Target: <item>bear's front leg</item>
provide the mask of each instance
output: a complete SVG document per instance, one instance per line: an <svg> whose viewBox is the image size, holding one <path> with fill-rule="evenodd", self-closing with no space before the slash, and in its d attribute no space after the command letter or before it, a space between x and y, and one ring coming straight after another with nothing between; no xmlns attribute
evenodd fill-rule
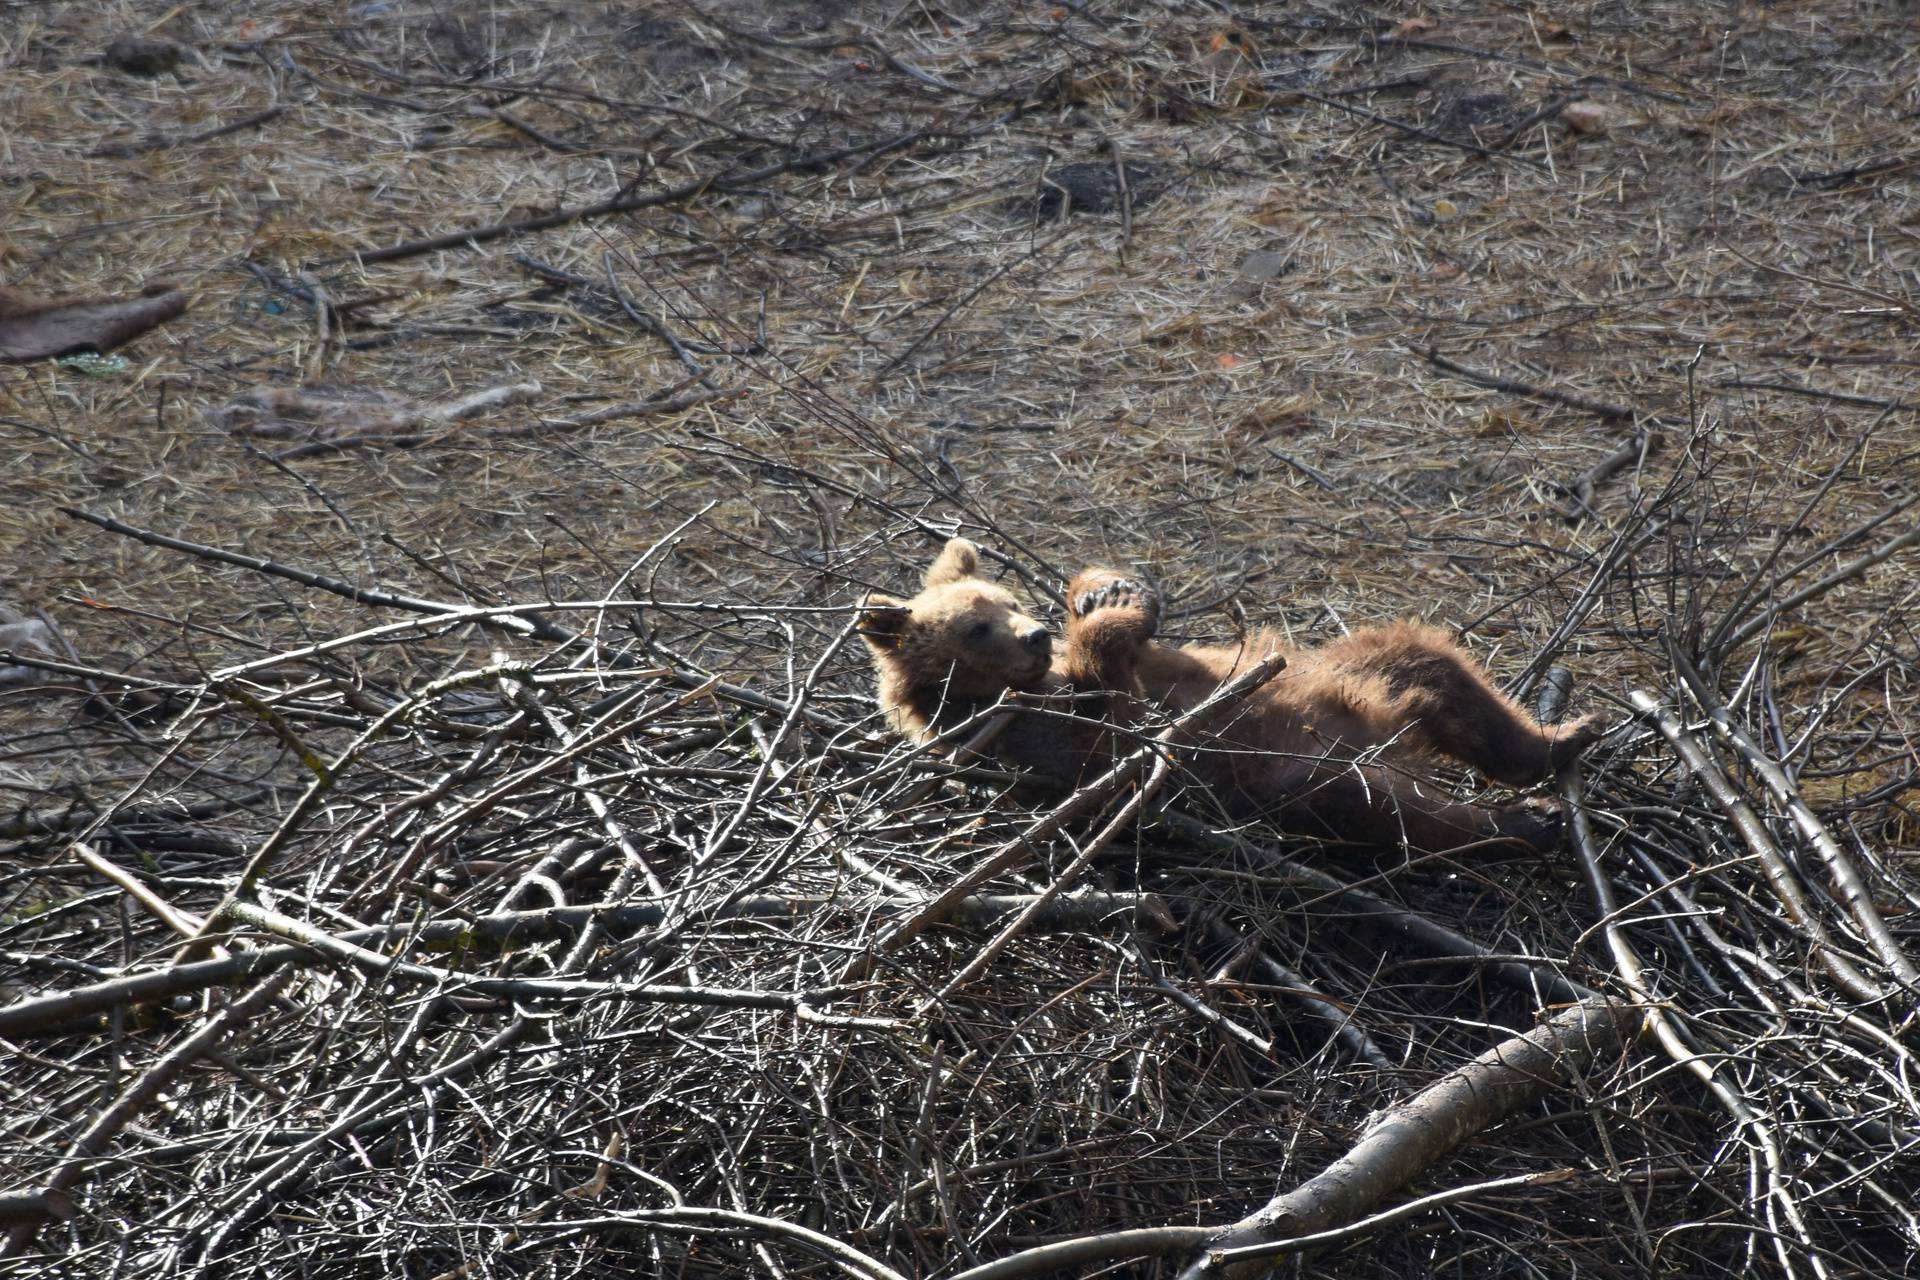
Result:
<svg viewBox="0 0 1920 1280"><path fill-rule="evenodd" d="M1142 648L1152 641L1161 615L1158 593L1145 581L1113 570L1097 568L1085 570L1074 579L1067 592L1068 619L1060 666L1063 674L1078 687L1135 692L1134 665Z"/></svg>
<svg viewBox="0 0 1920 1280"><path fill-rule="evenodd" d="M1104 625L1125 625L1135 628L1134 639L1150 639L1157 630L1160 614L1160 600L1154 588L1145 581L1110 569L1096 568L1085 570L1074 579L1067 592L1070 624L1084 620L1103 611L1113 611L1114 617L1101 620Z"/></svg>

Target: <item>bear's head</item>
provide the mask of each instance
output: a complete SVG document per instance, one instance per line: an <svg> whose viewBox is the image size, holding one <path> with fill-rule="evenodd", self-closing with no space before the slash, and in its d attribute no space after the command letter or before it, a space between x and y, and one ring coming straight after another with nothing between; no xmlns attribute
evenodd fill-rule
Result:
<svg viewBox="0 0 1920 1280"><path fill-rule="evenodd" d="M874 593L865 598L858 628L883 674L916 689L944 684L947 696L967 699L996 697L1007 689L1032 689L1050 669L1052 638L1043 624L1023 612L1017 599L1007 590L979 576L979 550L970 541L951 539L924 576L922 591L909 601Z"/></svg>

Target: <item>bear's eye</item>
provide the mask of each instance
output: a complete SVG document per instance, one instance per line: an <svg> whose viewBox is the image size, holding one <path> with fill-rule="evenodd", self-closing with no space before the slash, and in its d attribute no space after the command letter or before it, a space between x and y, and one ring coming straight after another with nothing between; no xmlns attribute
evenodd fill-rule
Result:
<svg viewBox="0 0 1920 1280"><path fill-rule="evenodd" d="M983 640L987 638L991 630L990 624L984 621L973 624L966 633L968 640Z"/></svg>

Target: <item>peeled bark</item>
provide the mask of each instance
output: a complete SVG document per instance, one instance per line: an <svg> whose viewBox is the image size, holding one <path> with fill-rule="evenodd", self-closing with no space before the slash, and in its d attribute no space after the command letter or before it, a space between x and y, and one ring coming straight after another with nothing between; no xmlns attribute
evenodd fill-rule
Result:
<svg viewBox="0 0 1920 1280"><path fill-rule="evenodd" d="M187 304L186 293L163 288L146 295L127 298L41 299L16 289L0 288L0 362L25 362L89 349L104 352L184 312Z"/></svg>
<svg viewBox="0 0 1920 1280"><path fill-rule="evenodd" d="M1407 1184L1475 1134L1533 1104L1567 1077L1630 1043L1639 1033L1643 1015L1631 1005L1602 998L1576 1004L1527 1033L1506 1040L1387 1113L1359 1144L1315 1177L1277 1198L1212 1239L1183 1273L1183 1280L1247 1277L1262 1273L1271 1263L1258 1257L1215 1266L1214 1251L1272 1242L1336 1227L1363 1216L1390 1193Z"/></svg>

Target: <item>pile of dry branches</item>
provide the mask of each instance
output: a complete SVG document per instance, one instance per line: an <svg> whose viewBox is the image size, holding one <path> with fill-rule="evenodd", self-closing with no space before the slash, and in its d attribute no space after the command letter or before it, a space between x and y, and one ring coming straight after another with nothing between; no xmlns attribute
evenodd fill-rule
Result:
<svg viewBox="0 0 1920 1280"><path fill-rule="evenodd" d="M1038 1275L1063 1264L1148 1257L1209 1272L1288 1248L1332 1248L1409 1217L1414 1225L1341 1261L1341 1274L1421 1274L1547 1247L1585 1266L1679 1266L1690 1273L1869 1274L1919 1244L1907 1201L1916 946L1902 922L1920 887L1895 850L1911 821L1893 801L1916 777L1898 720L1850 714L1860 687L1911 683L1866 635L1855 673L1806 698L1783 697L1767 636L1920 539L1884 519L1698 597L1693 569L1727 527L1694 447L1686 464L1624 524L1585 592L1594 610L1622 619L1672 593L1668 686L1629 694L1637 713L1563 789L1578 816L1569 855L1546 866L1438 861L1375 868L1208 826L1192 802L1146 820L1141 805L1172 761L1152 738L1093 785L1036 811L991 768L876 734L844 606L628 597L475 606L368 592L297 566L256 563L263 575L370 608L364 627L171 682L37 659L87 723L146 753L150 767L121 793L44 794L7 823L5 1036L14 1257L109 1258L138 1273L380 1264L436 1276L502 1268ZM715 635L785 656L751 686L725 682L687 652ZM1434 1195L1376 1220L1363 1217L1408 1183ZM616 587L674 555L664 539ZM244 559L173 538L180 554ZM95 516L113 534L164 538Z"/></svg>

